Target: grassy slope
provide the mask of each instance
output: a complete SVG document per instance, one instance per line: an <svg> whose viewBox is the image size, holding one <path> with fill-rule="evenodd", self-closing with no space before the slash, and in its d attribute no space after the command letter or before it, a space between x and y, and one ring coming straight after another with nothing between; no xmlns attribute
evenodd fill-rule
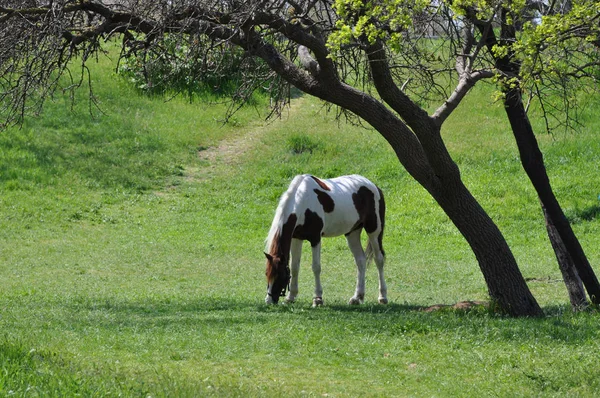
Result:
<svg viewBox="0 0 600 398"><path fill-rule="evenodd" d="M0 394L34 395L163 396L234 395L351 396L596 395L599 391L597 313L570 315L565 291L547 241L536 196L524 177L501 109L489 104L487 92L479 88L447 123L443 133L468 185L505 234L535 295L551 316L538 320L505 319L477 310L467 314L451 311L424 314L417 306L486 298L485 286L469 247L433 201L400 167L384 141L371 131L336 123L313 99L299 99L288 115L269 124L261 122L253 108L244 109L229 126L219 124L225 107L139 97L109 71L105 60L95 88L106 114L90 119L85 101L70 114L61 98L47 107L43 116L0 136ZM322 259L326 307L310 310L312 277L305 263L301 273L299 302L293 306L265 307L262 245L278 198L294 174L307 172L324 177L357 172L371 177L386 193L388 208L386 242L391 306L376 306L376 271L369 269L367 304L357 309L345 306L354 286L354 268L343 238L325 241ZM588 130L580 135L540 136L554 186L593 265L600 261L597 166L600 156L595 121L590 118ZM229 150L210 152L223 139L229 140ZM235 141L250 131L249 138Z"/></svg>

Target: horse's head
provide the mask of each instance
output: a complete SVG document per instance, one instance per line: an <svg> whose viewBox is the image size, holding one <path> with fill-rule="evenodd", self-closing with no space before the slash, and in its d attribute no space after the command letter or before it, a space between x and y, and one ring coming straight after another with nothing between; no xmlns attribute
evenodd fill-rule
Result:
<svg viewBox="0 0 600 398"><path fill-rule="evenodd" d="M289 284L291 276L290 269L287 261L280 257L264 253L267 259L266 274L268 284L267 289L267 295L264 300L268 304L274 304L278 303L280 297L285 296L287 288Z"/></svg>

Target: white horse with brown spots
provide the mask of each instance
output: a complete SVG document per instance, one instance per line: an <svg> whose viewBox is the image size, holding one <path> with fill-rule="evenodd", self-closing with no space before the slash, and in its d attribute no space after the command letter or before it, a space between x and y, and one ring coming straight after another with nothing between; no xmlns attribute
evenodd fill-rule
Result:
<svg viewBox="0 0 600 398"><path fill-rule="evenodd" d="M288 302L294 302L298 293L298 277L303 240L309 241L312 248L312 268L315 280L313 306L323 305L322 288L320 279L321 267L320 258L321 238L345 235L357 267L357 280L355 294L349 299L349 304L359 304L364 301L365 289L365 273L368 260L374 259L378 269L379 279L379 303L387 304L387 288L384 279L384 254L382 243L384 229L385 205L382 191L374 184L364 177L357 175L344 176L331 179L322 179L309 175L299 175L294 178L288 189L281 197L266 242L266 276L268 282L266 304L276 304L281 296L285 296L289 284ZM363 228L368 235L366 254L362 247L361 234ZM290 271L290 252L291 254L291 274Z"/></svg>

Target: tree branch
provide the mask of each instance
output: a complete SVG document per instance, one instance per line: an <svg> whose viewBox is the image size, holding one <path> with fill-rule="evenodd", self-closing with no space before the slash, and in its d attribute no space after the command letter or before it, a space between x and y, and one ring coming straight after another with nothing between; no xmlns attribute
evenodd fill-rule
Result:
<svg viewBox="0 0 600 398"><path fill-rule="evenodd" d="M262 12L264 13L257 13L252 19L255 24L263 24L282 34L290 40L298 44L311 50L315 55L318 66L310 66L311 74L316 77L319 76L323 81L338 80L337 73L334 63L329 57L330 53L325 44L325 38L315 36L307 32L300 23L293 24L281 18Z"/></svg>
<svg viewBox="0 0 600 398"><path fill-rule="evenodd" d="M450 114L455 110L471 88L480 80L494 77L495 74L491 71L481 70L483 71L477 71L466 76L460 79L459 82L451 95L434 113L432 117L437 125L440 127Z"/></svg>
<svg viewBox="0 0 600 398"><path fill-rule="evenodd" d="M302 65L313 77L317 78L320 72L320 67L318 63L311 55L307 47L301 45L298 47L298 51L299 59Z"/></svg>
<svg viewBox="0 0 600 398"><path fill-rule="evenodd" d="M375 86L382 99L396 111L412 130L419 140L434 172L439 177L446 175L455 176L459 175L457 166L452 160L444 144L441 139L439 126L434 118L430 117L427 113L398 88L391 75L390 70L384 48L381 42L377 41L368 47L367 54Z"/></svg>

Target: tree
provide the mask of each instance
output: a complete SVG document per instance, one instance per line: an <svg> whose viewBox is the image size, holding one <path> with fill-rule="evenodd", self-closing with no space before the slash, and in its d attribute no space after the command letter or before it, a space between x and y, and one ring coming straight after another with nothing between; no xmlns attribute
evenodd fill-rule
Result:
<svg viewBox="0 0 600 398"><path fill-rule="evenodd" d="M117 34L123 39L123 51L145 51L150 56L160 52L165 40L176 38L191 47L198 54L228 45L238 46L250 57L260 59L266 67L253 74L254 79L273 79L273 73L302 91L338 106L368 123L387 140L405 169L430 193L463 235L475 254L492 298L501 310L514 316L540 316L542 311L530 292L500 231L464 185L458 168L450 156L441 137L441 125L477 80L493 75L488 67L478 69L472 61L480 59L484 41L461 35L463 29L455 23L445 24L447 8L434 6L428 2L391 1L382 3L383 7L365 7L361 2L297 1L174 0L170 1L128 1L60 0L44 2L32 1L26 7L15 1L0 1L0 98L7 120L16 121L40 107L44 99L59 87L61 75L69 76L70 64L78 55L84 72L86 61L104 46L107 38ZM414 98L428 99L429 93L448 94L437 110L430 116ZM440 44L427 38L428 32L412 21L426 21L421 25L444 29L449 40ZM436 79L442 72L447 77L453 75L455 70L459 71L457 79L446 78L446 87ZM295 63L299 45L302 63L308 70ZM454 81L458 82L450 91L445 88ZM72 85L81 85L83 81L72 81ZM438 50L427 47L439 44Z"/></svg>
<svg viewBox="0 0 600 398"><path fill-rule="evenodd" d="M510 2L496 8L497 18L500 26L498 38L490 25L492 18L485 21L478 17L479 11L473 7L463 8L467 19L474 24L484 39L499 74L504 107L519 149L522 165L538 194L551 243L556 255L572 306L576 310L587 306L584 285L593 304L599 305L600 301L600 284L552 189L544 164L542 152L539 147L523 101L523 91L530 85L528 92L536 93L549 129L548 118L552 116L567 126L572 122L569 112L572 106L568 100L568 92L573 90L573 79L579 81L575 88L581 88L581 79L590 78L595 81L600 70L600 62L594 49L598 46L599 28L597 20L600 16L597 3L587 2L574 4L569 2L526 3L516 6ZM552 112L541 92L541 80L547 80L546 86L559 87L562 91L559 97L565 99L564 106L559 108L562 117ZM547 15L541 25L534 25L529 22L523 23L523 16L536 5L540 15ZM518 38L518 26L525 33Z"/></svg>

